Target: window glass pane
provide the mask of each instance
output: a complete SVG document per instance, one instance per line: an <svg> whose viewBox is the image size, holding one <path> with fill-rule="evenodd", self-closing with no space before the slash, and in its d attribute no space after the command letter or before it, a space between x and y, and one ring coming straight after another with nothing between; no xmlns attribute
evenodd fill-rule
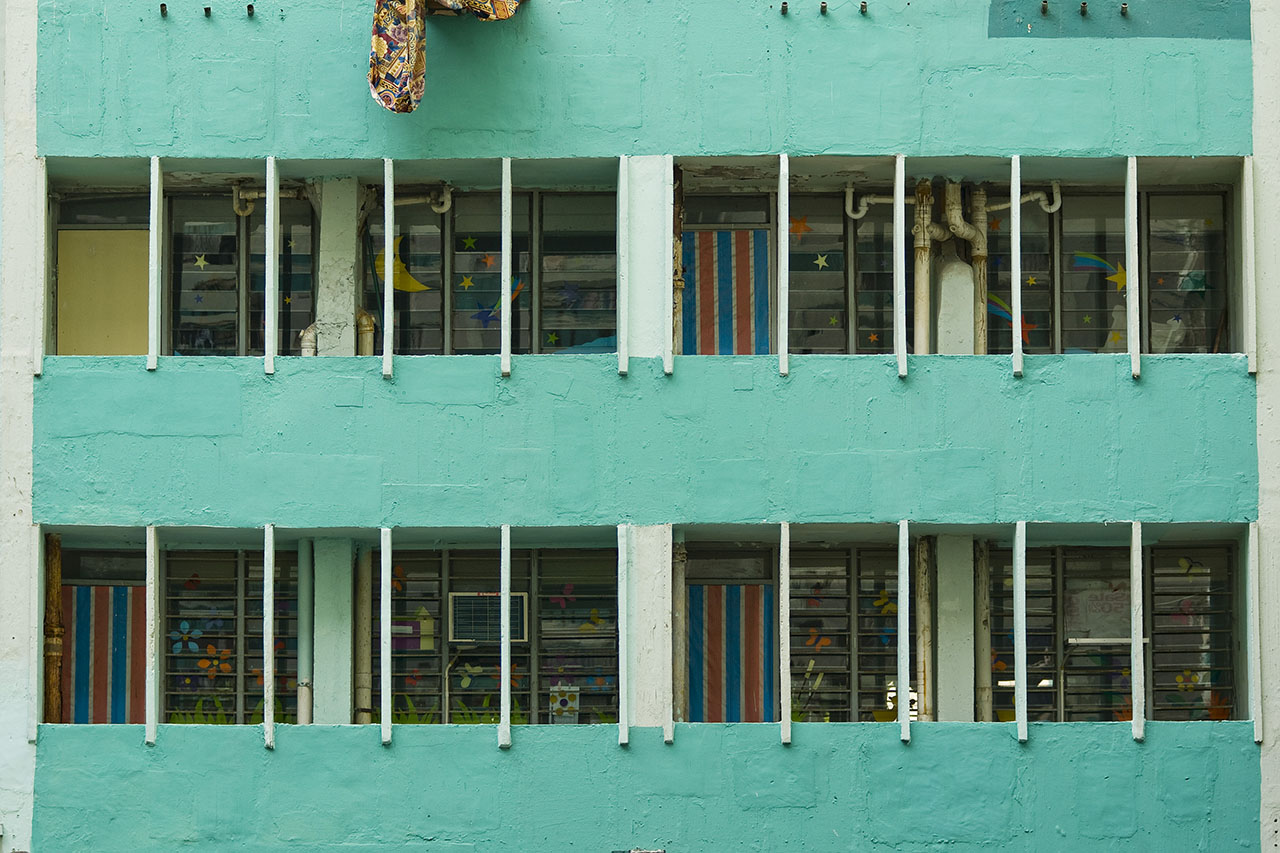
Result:
<svg viewBox="0 0 1280 853"><path fill-rule="evenodd" d="M396 239L393 250L394 325L396 338L394 352L402 354L439 354L444 352L443 327L442 215L434 212L428 204L396 205ZM384 262L384 207L379 203L369 212L364 238L363 307L376 318L374 352L381 353L382 337Z"/></svg>
<svg viewBox="0 0 1280 853"><path fill-rule="evenodd" d="M278 551L276 555L273 593L275 604L274 615L275 723L297 723L297 616L298 612L296 552ZM263 721L264 692L263 643L263 552L246 553L245 613L244 712L244 723L258 724Z"/></svg>
<svg viewBox="0 0 1280 853"><path fill-rule="evenodd" d="M861 353L890 353L894 352L893 263L893 246L892 205L873 204L864 218L854 221L855 235L854 311L855 315L855 351ZM913 265L911 261L911 239L908 233L906 267L908 352L910 348L914 314L913 297Z"/></svg>
<svg viewBox="0 0 1280 853"><path fill-rule="evenodd" d="M792 195L790 199L789 246L789 351L795 353L848 353L847 276L845 257L845 219L843 197Z"/></svg>
<svg viewBox="0 0 1280 853"><path fill-rule="evenodd" d="M1054 283L1052 272L1051 217L1035 202L1022 205L1022 224L1021 231L1022 261L1023 351L1030 353L1048 353L1054 351L1053 325L1053 307ZM988 267L987 344L989 353L1010 353L1012 349L1011 240L1009 231L1011 223L1006 211L989 217L988 250L989 254Z"/></svg>
<svg viewBox="0 0 1280 853"><path fill-rule="evenodd" d="M1220 195L1171 195L1153 194L1148 197L1148 323L1151 352L1220 352L1230 349L1227 324L1227 272L1224 198Z"/></svg>
<svg viewBox="0 0 1280 853"><path fill-rule="evenodd" d="M1151 629L1151 683L1154 719L1191 720L1224 720L1234 718L1237 693L1233 657L1233 632L1234 612L1232 551L1229 547L1162 546L1152 550L1152 611L1148 619Z"/></svg>
<svg viewBox="0 0 1280 853"><path fill-rule="evenodd" d="M1028 719L1034 721L1052 721L1058 719L1058 680L1059 658L1057 627L1057 578L1054 553L1052 549L1029 549L1027 553L1027 599ZM991 664L994 720L1004 722L1015 721L1014 642L1014 613L1012 551L993 549L990 553L991 579Z"/></svg>
<svg viewBox="0 0 1280 853"><path fill-rule="evenodd" d="M278 338L280 355L301 355L300 332L314 320L314 226L311 204L306 199L280 199L280 249ZM249 355L262 355L264 346L265 254L265 203L259 203L249 218L249 261L250 283L249 306Z"/></svg>
<svg viewBox="0 0 1280 853"><path fill-rule="evenodd" d="M501 197L497 194L466 194L453 196L453 266L451 283L453 303L453 352L463 354L490 354L499 352L501 341ZM533 298L530 276L530 194L517 192L513 196L512 229L513 237L512 280L509 284L512 300L511 352L516 353L531 352L530 306Z"/></svg>
<svg viewBox="0 0 1280 853"><path fill-rule="evenodd" d="M238 355L238 320L239 314L237 217L232 209L230 196L221 197L173 198L170 203L172 214L171 261L173 346L175 355Z"/></svg>
<svg viewBox="0 0 1280 853"><path fill-rule="evenodd" d="M850 586L851 554L846 550L793 550L791 556L790 610L791 614L791 662L792 720L799 722L845 722L853 720L851 660L853 646Z"/></svg>
<svg viewBox="0 0 1280 853"><path fill-rule="evenodd" d="M448 694L448 723L498 723L500 710L500 645L494 631L494 641L449 641L445 669ZM468 605L466 593L481 593L494 597L499 591L499 554L495 551L450 551L449 556L449 589L452 608ZM530 676L530 634L526 627L521 640L514 637L511 646L512 724L531 723L532 683ZM528 594L530 590L530 557L528 551L513 551L511 559L512 621L527 627L527 617L519 619L520 613L528 614Z"/></svg>
<svg viewBox="0 0 1280 853"><path fill-rule="evenodd" d="M443 630L442 555L437 551L406 552L394 553L392 581L392 722L398 724L426 724L443 722L442 705ZM381 645L380 641L381 585L377 567L381 565L379 553L373 554L372 603L372 720L380 723L381 695Z"/></svg>
<svg viewBox="0 0 1280 853"><path fill-rule="evenodd" d="M616 352L616 197L611 194L546 195L542 198L541 243L540 352Z"/></svg>
<svg viewBox="0 0 1280 853"><path fill-rule="evenodd" d="M88 225L92 226L113 225L130 225L145 229L149 227L149 197L145 195L124 196L104 197L60 200L58 207L58 221L60 225Z"/></svg>
<svg viewBox="0 0 1280 853"><path fill-rule="evenodd" d="M1064 352L1127 352L1126 281L1123 267L1125 256L1124 196L1110 195L1066 197L1062 207L1062 256L1063 283L1061 297L1062 347Z"/></svg>
<svg viewBox="0 0 1280 853"><path fill-rule="evenodd" d="M890 722L897 720L898 685L897 654L899 640L897 626L897 552L893 549L858 550L855 569L857 573L857 720L866 721ZM910 718L916 719L916 644L911 642L911 675L908 688ZM915 618L913 609L911 617L911 633L914 638Z"/></svg>
<svg viewBox="0 0 1280 853"><path fill-rule="evenodd" d="M538 558L539 593L537 597L538 668L537 721L545 723L617 723L618 703L617 558L615 550L592 551L541 551Z"/></svg>
<svg viewBox="0 0 1280 853"><path fill-rule="evenodd" d="M685 284L682 292L681 349L682 354L732 355L737 354L768 354L772 348L771 263L769 201L768 196L685 196L685 228L681 241L681 261Z"/></svg>
<svg viewBox="0 0 1280 853"><path fill-rule="evenodd" d="M769 197L765 195L734 195L712 196L686 195L684 211L684 223L686 227L703 225L708 226L726 225L747 226L767 225L771 222Z"/></svg>
<svg viewBox="0 0 1280 853"><path fill-rule="evenodd" d="M1063 701L1066 720L1127 720L1132 718L1131 679L1129 551L1124 549L1082 548L1065 550L1063 558L1063 640L1064 648Z"/></svg>
<svg viewBox="0 0 1280 853"><path fill-rule="evenodd" d="M239 721L243 709L238 699L238 685L243 684L244 672L241 666L242 646L236 554L224 552L195 552L166 554L165 611L162 644L165 662L164 705L161 720L168 723L233 724Z"/></svg>

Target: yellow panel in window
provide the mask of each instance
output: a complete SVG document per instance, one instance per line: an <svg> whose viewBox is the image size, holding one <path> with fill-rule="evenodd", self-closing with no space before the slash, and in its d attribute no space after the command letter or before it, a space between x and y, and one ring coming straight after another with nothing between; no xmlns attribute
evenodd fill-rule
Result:
<svg viewBox="0 0 1280 853"><path fill-rule="evenodd" d="M141 355L147 353L148 313L148 232L144 230L62 230L58 232L57 287L57 350L59 355Z"/></svg>

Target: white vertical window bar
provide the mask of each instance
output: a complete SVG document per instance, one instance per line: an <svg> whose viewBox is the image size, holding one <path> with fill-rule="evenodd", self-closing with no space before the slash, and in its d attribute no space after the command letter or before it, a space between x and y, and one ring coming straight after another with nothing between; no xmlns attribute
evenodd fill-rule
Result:
<svg viewBox="0 0 1280 853"><path fill-rule="evenodd" d="M779 682L781 702L780 715L780 725L781 743L785 745L792 743L791 719L792 715L792 699L790 665L790 527L789 522L780 522L780 531L778 597L779 623L778 627L779 647Z"/></svg>
<svg viewBox="0 0 1280 853"><path fill-rule="evenodd" d="M1242 292L1242 317L1244 332L1244 345L1249 373L1256 374L1257 370L1256 272L1255 240L1254 177L1254 164L1252 156L1247 156L1243 158L1241 181L1242 215L1241 241L1243 285Z"/></svg>
<svg viewBox="0 0 1280 853"><path fill-rule="evenodd" d="M789 156L784 152L779 155L779 175L778 184L776 237L778 257L777 298L778 311L777 324L779 363L779 374L785 376L789 374L788 352L789 342ZM789 734L785 742L789 742Z"/></svg>
<svg viewBox="0 0 1280 853"><path fill-rule="evenodd" d="M380 698L381 738L383 745L390 745L392 738L392 700L393 696L392 673L391 617L392 569L392 530L385 527L381 529L380 555L381 559L380 588Z"/></svg>
<svg viewBox="0 0 1280 853"><path fill-rule="evenodd" d="M895 697L896 710L901 732L900 737L903 743L910 743L910 647L910 549L909 522L902 519L899 523L897 579L897 651Z"/></svg>
<svg viewBox="0 0 1280 853"><path fill-rule="evenodd" d="M1250 714L1253 720L1255 742L1261 744L1263 740L1263 711L1261 677L1261 647L1259 555L1259 525L1256 521L1250 523L1248 533L1247 573L1248 663L1248 682Z"/></svg>
<svg viewBox="0 0 1280 853"><path fill-rule="evenodd" d="M1134 520L1131 527L1130 571L1131 625L1130 631L1131 661L1130 665L1132 700L1132 736L1135 741L1143 741L1146 707L1143 593L1142 523Z"/></svg>
<svg viewBox="0 0 1280 853"><path fill-rule="evenodd" d="M1011 281L1012 337L1012 367L1014 375L1020 377L1023 373L1023 349L1022 332L1023 326L1022 303L1021 215L1021 168L1019 155L1013 155L1011 159L1010 202Z"/></svg>
<svg viewBox="0 0 1280 853"><path fill-rule="evenodd" d="M663 315L664 331L662 335L662 347L663 367L665 375L672 375L674 366L674 340L675 330L674 307L674 235L673 231L674 215L674 157L667 154L664 158L662 222L671 223L663 226L665 236L662 266L663 274Z"/></svg>
<svg viewBox="0 0 1280 853"><path fill-rule="evenodd" d="M512 272L512 205L511 158L502 157L501 178L501 252L500 265L501 287L500 291L501 321L500 367L502 376L509 376L511 369L511 334L512 312L511 298Z"/></svg>
<svg viewBox="0 0 1280 853"><path fill-rule="evenodd" d="M1016 521L1013 554L1014 635L1015 679L1015 717L1019 742L1026 742L1028 737L1027 684L1026 605L1026 521Z"/></svg>
<svg viewBox="0 0 1280 853"><path fill-rule="evenodd" d="M161 308L162 237L164 228L163 209L163 176L159 156L152 156L150 163L150 182L148 282L148 341L147 370L157 369L160 342Z"/></svg>
<svg viewBox="0 0 1280 853"><path fill-rule="evenodd" d="M38 739L38 728L44 714L43 690L44 674L44 653L43 619L47 596L47 574L43 532L40 523L33 523L31 527L33 564L38 567L37 582L32 584L29 599L29 632L28 639L33 660L39 664L28 667L29 700L28 705L28 742L34 745Z"/></svg>
<svg viewBox="0 0 1280 853"><path fill-rule="evenodd" d="M629 525L619 524L617 528L617 615L618 687L618 742L620 746L628 746L630 717L629 713L628 626L629 542Z"/></svg>
<svg viewBox="0 0 1280 853"><path fill-rule="evenodd" d="M905 210L905 156L899 153L895 158L895 179L893 209L893 272L894 294L893 304L894 316L894 348L897 360L899 378L907 376L906 325Z"/></svg>
<svg viewBox="0 0 1280 853"><path fill-rule="evenodd" d="M34 376L41 376L48 327L47 314L50 310L51 278L50 271L53 260L49 254L50 207L48 202L47 177L47 163L45 158L39 156L36 178L35 196L39 213L39 228L35 255L40 259L40 297L36 303L32 318L33 322L32 353L32 371Z"/></svg>
<svg viewBox="0 0 1280 853"><path fill-rule="evenodd" d="M263 728L265 749L274 749L275 743L274 717L275 711L274 611L275 533L273 524L266 524L264 528L263 559L263 620L262 624L263 644L263 665L262 669L264 690L263 703Z"/></svg>
<svg viewBox="0 0 1280 853"><path fill-rule="evenodd" d="M619 375L627 376L629 365L628 343L629 339L629 258L630 254L629 199L629 157L623 154L619 159L616 201L617 211L615 232L617 276L616 315L616 334Z"/></svg>
<svg viewBox="0 0 1280 853"><path fill-rule="evenodd" d="M1125 201L1126 283L1127 333L1132 376L1136 379L1140 377L1140 360L1141 338L1140 313L1141 291L1140 260L1138 250L1138 192L1137 157L1128 157L1127 164Z"/></svg>
<svg viewBox="0 0 1280 853"><path fill-rule="evenodd" d="M156 742L160 709L159 694L159 665L160 661L158 611L160 588L157 527L147 526L145 533L145 580L146 586L145 617L146 655L145 666L145 743L153 746Z"/></svg>
<svg viewBox="0 0 1280 853"><path fill-rule="evenodd" d="M275 356L278 352L279 318L279 264L280 242L279 203L279 180L276 158L270 155L266 162L266 207L265 211L266 225L265 289L264 298L264 372L272 375L275 371Z"/></svg>
<svg viewBox="0 0 1280 853"><path fill-rule="evenodd" d="M395 203L394 164L392 159L384 158L384 215L383 278L383 327L382 372L384 377L391 378L393 373L394 310L394 256L395 234ZM389 730L385 735L389 740ZM384 721L384 727L388 724Z"/></svg>
<svg viewBox="0 0 1280 853"><path fill-rule="evenodd" d="M505 749L511 747L511 645L510 622L511 590L511 559L510 526L504 523L501 527L500 575L500 637L501 641L500 656L500 719L498 729L498 747Z"/></svg>

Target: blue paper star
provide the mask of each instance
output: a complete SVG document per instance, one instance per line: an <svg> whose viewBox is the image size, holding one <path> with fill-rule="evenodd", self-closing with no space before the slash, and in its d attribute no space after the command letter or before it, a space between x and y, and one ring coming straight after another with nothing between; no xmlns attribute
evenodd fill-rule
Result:
<svg viewBox="0 0 1280 853"><path fill-rule="evenodd" d="M199 304L203 302L203 296L199 294L197 294L194 299L195 303Z"/></svg>
<svg viewBox="0 0 1280 853"><path fill-rule="evenodd" d="M1182 318L1180 314L1175 314L1172 319L1176 322L1182 322Z"/></svg>
<svg viewBox="0 0 1280 853"><path fill-rule="evenodd" d="M562 292L562 304L567 307L575 306L579 301L580 297L579 286L575 284L570 284L565 286Z"/></svg>
<svg viewBox="0 0 1280 853"><path fill-rule="evenodd" d="M482 323L482 328L487 329L490 322L499 318L497 304L491 308L486 308L478 302L477 307L481 310L470 316L474 319L479 319Z"/></svg>

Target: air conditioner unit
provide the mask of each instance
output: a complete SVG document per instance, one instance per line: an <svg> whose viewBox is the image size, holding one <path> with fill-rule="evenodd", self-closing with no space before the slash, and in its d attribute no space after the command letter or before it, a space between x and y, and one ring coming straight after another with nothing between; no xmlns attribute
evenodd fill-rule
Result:
<svg viewBox="0 0 1280 853"><path fill-rule="evenodd" d="M501 642L501 595L496 592L450 592L449 597L449 642L463 644L497 644ZM528 593L514 591L511 595L510 629L512 643L528 643L527 621L528 605Z"/></svg>

